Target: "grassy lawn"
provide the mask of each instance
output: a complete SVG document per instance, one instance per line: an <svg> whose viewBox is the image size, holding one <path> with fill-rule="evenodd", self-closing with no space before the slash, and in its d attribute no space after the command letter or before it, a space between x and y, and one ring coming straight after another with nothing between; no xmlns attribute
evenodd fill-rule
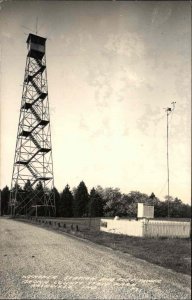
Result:
<svg viewBox="0 0 192 300"><path fill-rule="evenodd" d="M150 238L132 237L124 235L108 233L99 231L99 228L93 230L86 229L81 228L80 231L72 230L68 225L68 228L58 228L62 231L72 235L77 236L108 247L114 250L118 250L124 253L130 254L138 258L143 259L151 263L156 264L160 266L174 270L174 271L186 274L191 275L191 240L182 238Z"/></svg>
<svg viewBox="0 0 192 300"><path fill-rule="evenodd" d="M94 231L89 231L87 230L83 232L73 232L73 234L99 244L112 248L112 249L121 251L125 253L128 253L138 258L140 258L152 263L171 269L175 271L190 275L191 273L191 243L190 239L149 238L131 237L123 235Z"/></svg>

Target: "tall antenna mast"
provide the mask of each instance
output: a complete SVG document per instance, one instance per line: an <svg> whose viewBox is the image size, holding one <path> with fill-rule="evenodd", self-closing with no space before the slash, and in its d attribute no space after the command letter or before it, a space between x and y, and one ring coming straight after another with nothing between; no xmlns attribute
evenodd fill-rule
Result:
<svg viewBox="0 0 192 300"><path fill-rule="evenodd" d="M170 193L169 182L170 184L169 177L169 116L173 111L175 108L175 106L176 102L172 102L172 107L170 107L164 108L167 116L167 180L168 186L167 184L168 190L168 217L170 217L170 203L169 199L170 197Z"/></svg>
<svg viewBox="0 0 192 300"><path fill-rule="evenodd" d="M36 36L38 32L38 17L36 17Z"/></svg>

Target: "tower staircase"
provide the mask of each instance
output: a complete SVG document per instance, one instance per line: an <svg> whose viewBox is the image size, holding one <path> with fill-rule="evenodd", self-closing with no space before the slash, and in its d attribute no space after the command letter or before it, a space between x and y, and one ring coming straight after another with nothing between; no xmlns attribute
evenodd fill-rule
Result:
<svg viewBox="0 0 192 300"><path fill-rule="evenodd" d="M30 108L34 116L36 117L37 121L39 121L40 123L41 119L40 117L32 105L31 108Z"/></svg>

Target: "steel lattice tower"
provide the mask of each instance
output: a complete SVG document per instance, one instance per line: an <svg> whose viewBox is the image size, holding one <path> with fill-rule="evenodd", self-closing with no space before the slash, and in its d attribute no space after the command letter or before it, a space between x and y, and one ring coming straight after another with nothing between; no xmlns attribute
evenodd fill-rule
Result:
<svg viewBox="0 0 192 300"><path fill-rule="evenodd" d="M38 210L38 214L51 215L55 214L54 184L51 141L50 120L49 112L48 93L45 47L46 39L42 37L30 33L27 39L27 44L28 52L26 62L21 105L15 152L11 188L10 201L11 215L24 214L31 214Z"/></svg>

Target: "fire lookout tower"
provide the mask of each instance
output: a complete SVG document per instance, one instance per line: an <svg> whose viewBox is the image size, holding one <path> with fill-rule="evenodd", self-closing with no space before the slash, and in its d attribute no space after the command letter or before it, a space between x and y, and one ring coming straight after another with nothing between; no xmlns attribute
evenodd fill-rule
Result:
<svg viewBox="0 0 192 300"><path fill-rule="evenodd" d="M45 50L46 38L29 33L27 40L28 55L27 53L25 72L23 86L21 105L19 121L16 144L12 177L10 199L10 209L12 215L31 215L38 211L38 215L55 215L54 181L53 172L51 136L49 110L48 93Z"/></svg>

